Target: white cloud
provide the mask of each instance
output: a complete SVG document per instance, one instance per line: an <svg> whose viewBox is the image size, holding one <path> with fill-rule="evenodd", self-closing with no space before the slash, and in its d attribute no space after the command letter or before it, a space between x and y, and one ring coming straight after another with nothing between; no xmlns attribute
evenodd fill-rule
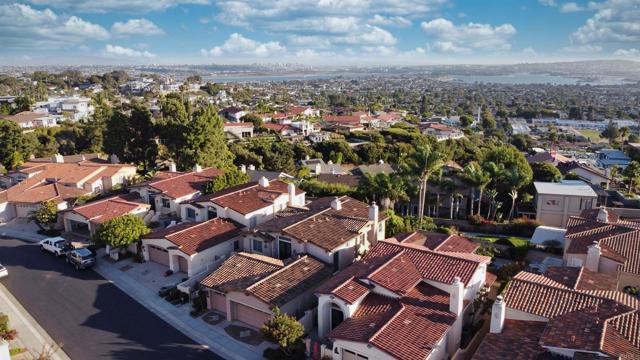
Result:
<svg viewBox="0 0 640 360"><path fill-rule="evenodd" d="M589 3L589 9L597 12L586 21L584 25L577 29L570 37L573 44L613 43L640 42L640 0L609 0L598 3L593 2Z"/></svg>
<svg viewBox="0 0 640 360"><path fill-rule="evenodd" d="M164 31L152 22L144 18L138 19L131 19L126 22L117 22L113 24L111 29L114 34L123 36L134 35L150 36L155 35L160 35L164 34Z"/></svg>
<svg viewBox="0 0 640 360"><path fill-rule="evenodd" d="M557 5L558 4L554 1L556 0L538 0L539 3L544 6L556 7Z"/></svg>
<svg viewBox="0 0 640 360"><path fill-rule="evenodd" d="M397 16L387 17L377 14L375 14L368 24L387 26L404 27L408 27L412 25L412 22L406 18L401 16Z"/></svg>
<svg viewBox="0 0 640 360"><path fill-rule="evenodd" d="M326 48L331 46L331 42L326 37L315 35L291 35L289 38L289 42L294 45L298 46L318 48Z"/></svg>
<svg viewBox="0 0 640 360"><path fill-rule="evenodd" d="M216 46L209 50L202 49L201 51L202 55L218 57L216 56L228 55L232 56L237 55L254 55L260 57L268 57L275 54L286 52L286 48L278 42L272 41L262 43L245 37L238 33L233 33L222 45Z"/></svg>
<svg viewBox="0 0 640 360"><path fill-rule="evenodd" d="M583 11L585 10L585 8L575 2L567 2L561 6L559 11L563 13L569 13Z"/></svg>
<svg viewBox="0 0 640 360"><path fill-rule="evenodd" d="M603 50L602 46L596 45L570 45L572 46L567 46L562 48L561 51L567 53L576 53L587 54L600 52Z"/></svg>
<svg viewBox="0 0 640 360"><path fill-rule="evenodd" d="M120 56L140 58L154 58L156 55L147 51L141 51L116 45L107 44L105 47L104 52L107 56Z"/></svg>
<svg viewBox="0 0 640 360"><path fill-rule="evenodd" d="M632 48L628 49L619 49L614 52L614 56L621 57L640 57L640 49Z"/></svg>
<svg viewBox="0 0 640 360"><path fill-rule="evenodd" d="M497 26L493 26L489 24L482 24L472 23L457 25L446 19L440 18L427 22L422 22L421 28L433 41L430 48L443 52L463 53L472 50L486 51L497 50L508 50L512 47L509 41L517 32L514 26L510 24L505 24Z"/></svg>
<svg viewBox="0 0 640 360"><path fill-rule="evenodd" d="M84 20L76 16L59 16L50 9L38 10L26 5L14 3L4 5L0 4L0 42L3 46L13 48L55 48L59 47L66 48L79 44L86 40L105 40L110 38L109 32L99 25Z"/></svg>
<svg viewBox="0 0 640 360"><path fill-rule="evenodd" d="M205 5L210 4L209 0L118 0L26 0L34 5L44 5L55 8L63 8L83 12L87 12L102 13L114 11L137 12L145 12L165 10L179 5L188 4L194 4Z"/></svg>

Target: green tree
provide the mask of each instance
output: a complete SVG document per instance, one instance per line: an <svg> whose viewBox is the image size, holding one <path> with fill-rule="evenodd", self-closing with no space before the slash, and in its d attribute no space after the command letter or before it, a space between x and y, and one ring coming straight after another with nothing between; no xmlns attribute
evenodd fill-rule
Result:
<svg viewBox="0 0 640 360"><path fill-rule="evenodd" d="M509 189L512 187L519 188L530 183L533 175L532 170L524 155L513 146L501 143L496 144L490 144L483 149L481 160L484 163L492 162L503 169L516 171L519 175L519 183L514 185L510 183L510 179L504 177L496 181L496 189Z"/></svg>
<svg viewBox="0 0 640 360"><path fill-rule="evenodd" d="M142 218L135 215L127 214L109 220L102 224L92 239L96 244L106 244L115 247L126 247L139 240L143 236L149 233L150 229L145 224Z"/></svg>
<svg viewBox="0 0 640 360"><path fill-rule="evenodd" d="M629 191L633 191L634 187L640 179L640 162L634 160L623 170L622 175L625 180L628 184Z"/></svg>
<svg viewBox="0 0 640 360"><path fill-rule="evenodd" d="M277 343L283 354L287 356L291 354L304 334L304 328L302 324L293 317L283 313L277 306L273 310L273 316L261 327L261 332L267 340Z"/></svg>
<svg viewBox="0 0 640 360"><path fill-rule="evenodd" d="M366 198L369 200L375 200L379 201L384 209L393 209L396 201L403 200L409 200L407 193L407 187L402 177L395 175L391 175L383 173L379 173L375 175L367 174L361 178L358 190L362 197Z"/></svg>
<svg viewBox="0 0 640 360"><path fill-rule="evenodd" d="M560 171L551 163L539 162L535 162L531 164L531 168L533 172L533 181L550 182L558 182L562 179L562 175Z"/></svg>
<svg viewBox="0 0 640 360"><path fill-rule="evenodd" d="M236 168L232 168L232 170L225 171L224 175L213 177L215 178L205 185L204 193L207 194L213 193L230 187L246 183L250 181L249 176L245 173L240 171Z"/></svg>
<svg viewBox="0 0 640 360"><path fill-rule="evenodd" d="M86 119L81 122L81 129L82 137L86 140L87 144L86 151L94 153L98 153L103 151L104 134L106 130L106 122L113 116L113 112L106 99L103 94L97 94L93 100L95 109L93 114L90 118Z"/></svg>
<svg viewBox="0 0 640 360"><path fill-rule="evenodd" d="M34 102L32 98L28 96L20 96L16 98L14 103L15 105L13 110L12 113L15 114L25 111L30 111L33 106L34 106Z"/></svg>
<svg viewBox="0 0 640 360"><path fill-rule="evenodd" d="M22 160L29 158L33 149L33 145L23 133L21 128L14 122L0 119L0 164L4 166L7 169L14 169L16 165L20 164Z"/></svg>
<svg viewBox="0 0 640 360"><path fill-rule="evenodd" d="M263 123L263 121L261 118L254 114L246 114L248 115L244 115L240 120L243 122L248 122L253 123L254 127L258 128L262 127Z"/></svg>
<svg viewBox="0 0 640 360"><path fill-rule="evenodd" d="M478 206L477 213L480 214L481 208L481 202L482 196L484 189L489 183L491 179L488 174L477 162L471 162L465 166L461 174L463 181L471 187L471 198L470 215L474 215L475 188L479 189L479 202Z"/></svg>
<svg viewBox="0 0 640 360"><path fill-rule="evenodd" d="M155 139L156 135L155 127L153 123L151 113L145 105L139 104L135 104L131 112L128 123L129 125L129 134L125 161L137 163L142 165L145 172L154 164L158 153L158 147Z"/></svg>
<svg viewBox="0 0 640 360"><path fill-rule="evenodd" d="M434 151L430 146L425 145L417 148L413 158L413 163L415 171L419 174L419 201L418 218L422 219L424 215L424 208L426 204L426 196L429 177L445 165L445 158L444 154L438 151Z"/></svg>
<svg viewBox="0 0 640 360"><path fill-rule="evenodd" d="M486 107L485 107L482 112L481 116L482 124L482 129L487 130L496 128L496 121L490 109Z"/></svg>
<svg viewBox="0 0 640 360"><path fill-rule="evenodd" d="M104 136L103 147L105 152L110 155L114 154L118 156L120 160L124 161L128 158L127 153L127 148L129 135L129 119L127 115L119 111L115 111L107 120Z"/></svg>
<svg viewBox="0 0 640 360"><path fill-rule="evenodd" d="M54 201L48 200L40 203L38 208L31 213L29 217L30 221L34 221L42 230L52 231L57 222L57 214L58 210L57 205Z"/></svg>
<svg viewBox="0 0 640 360"><path fill-rule="evenodd" d="M473 124L474 119L471 116L467 115L464 115L460 116L460 125L465 128L467 128L472 124Z"/></svg>
<svg viewBox="0 0 640 360"><path fill-rule="evenodd" d="M600 137L608 139L609 144L611 144L615 143L620 136L620 131L615 123L611 120L609 120L609 122L606 128L601 132Z"/></svg>
<svg viewBox="0 0 640 360"><path fill-rule="evenodd" d="M233 166L234 155L228 148L223 129L223 123L217 113L217 111L212 105L208 105L196 112L186 128L185 145L181 150L183 167L192 167L197 164L206 167L213 167L230 170Z"/></svg>
<svg viewBox="0 0 640 360"><path fill-rule="evenodd" d="M397 214L391 209L387 209L385 212L388 218L386 222L385 229L385 237L389 238L401 233L406 232L412 231L412 226L411 221Z"/></svg>

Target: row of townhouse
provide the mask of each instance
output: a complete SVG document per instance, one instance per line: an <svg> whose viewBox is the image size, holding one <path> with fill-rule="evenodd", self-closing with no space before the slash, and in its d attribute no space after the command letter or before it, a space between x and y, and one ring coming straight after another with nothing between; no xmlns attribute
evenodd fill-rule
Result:
<svg viewBox="0 0 640 360"><path fill-rule="evenodd" d="M97 157L81 156L64 157L57 155L50 159L35 159L21 165L15 170L0 178L0 183L5 190L0 190L0 222L6 222L16 218L28 218L32 212L38 209L43 201L54 201L60 211L69 208L77 198L105 193L117 187L125 185L136 175L136 167L131 165L110 163Z"/></svg>

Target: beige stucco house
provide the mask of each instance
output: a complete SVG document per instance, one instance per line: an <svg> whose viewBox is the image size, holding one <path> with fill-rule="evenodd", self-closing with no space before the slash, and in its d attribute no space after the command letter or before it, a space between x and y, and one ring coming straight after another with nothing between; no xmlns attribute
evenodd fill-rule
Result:
<svg viewBox="0 0 640 360"><path fill-rule="evenodd" d="M535 203L536 205L536 220L547 226L560 227L564 228L571 216L579 216L583 210L595 208L597 204L597 193L593 190L589 184L579 180L564 180L560 182L534 182L536 193Z"/></svg>

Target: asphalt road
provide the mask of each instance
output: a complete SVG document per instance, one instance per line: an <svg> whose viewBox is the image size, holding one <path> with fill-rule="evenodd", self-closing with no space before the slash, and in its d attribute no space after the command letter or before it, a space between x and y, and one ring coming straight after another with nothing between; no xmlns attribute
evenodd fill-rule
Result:
<svg viewBox="0 0 640 360"><path fill-rule="evenodd" d="M0 280L57 343L61 343L65 352L73 360L118 359L154 360L201 359L222 359L197 344L93 271L76 271L61 258L57 258L48 253L42 253L37 245L19 240L0 238L0 262L8 268L9 276Z"/></svg>

